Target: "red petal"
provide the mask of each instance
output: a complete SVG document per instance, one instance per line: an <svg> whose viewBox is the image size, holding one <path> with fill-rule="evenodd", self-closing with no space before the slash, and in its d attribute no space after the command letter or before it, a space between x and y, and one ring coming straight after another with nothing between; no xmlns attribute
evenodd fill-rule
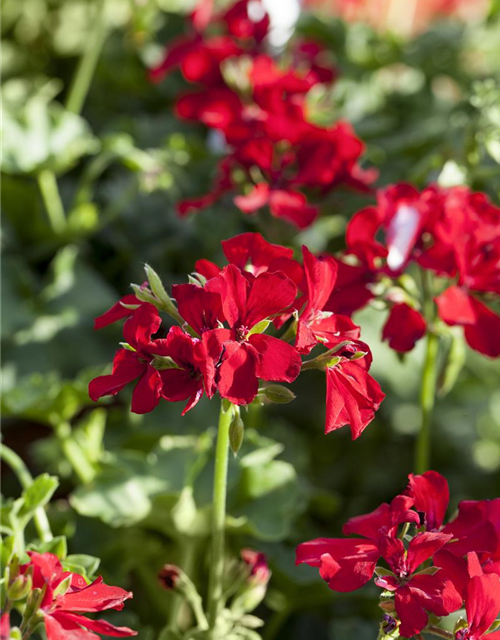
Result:
<svg viewBox="0 0 500 640"><path fill-rule="evenodd" d="M94 620L75 614L62 612L56 614L59 621L66 621L75 623L87 628L100 634L115 637L128 637L137 635L137 632L126 627L118 627L104 620Z"/></svg>
<svg viewBox="0 0 500 640"><path fill-rule="evenodd" d="M257 366L258 356L254 348L250 344L231 342L225 343L226 355L219 369L219 373L218 390L221 396L238 405L248 404L254 400L258 390L258 381L256 372Z"/></svg>
<svg viewBox="0 0 500 640"><path fill-rule="evenodd" d="M133 392L132 397L131 411L138 414L142 414L150 412L158 405L161 396L162 386L162 381L158 370L148 364L147 367L137 384Z"/></svg>
<svg viewBox="0 0 500 640"><path fill-rule="evenodd" d="M123 333L125 341L137 349L145 348L149 345L151 338L158 330L161 324L161 319L157 309L154 305L147 303L143 303L124 324Z"/></svg>
<svg viewBox="0 0 500 640"><path fill-rule="evenodd" d="M249 294L244 318L242 318L242 323L249 328L250 328L262 320L279 313L291 305L295 300L297 293L297 287L287 276L282 273L279 272L275 273L264 273L258 276L254 281Z"/></svg>
<svg viewBox="0 0 500 640"><path fill-rule="evenodd" d="M302 246L304 270L307 284L307 305L302 315L306 318L314 311L322 311L333 289L336 280L338 268L336 261L332 258L327 256L323 257L316 257L309 251L307 247Z"/></svg>
<svg viewBox="0 0 500 640"><path fill-rule="evenodd" d="M289 382L293 382L298 376L300 372L302 362L299 354L293 346L277 338L262 334L253 334L248 338L248 342L254 347L258 354L258 359L256 372L258 377L266 381Z"/></svg>
<svg viewBox="0 0 500 640"><path fill-rule="evenodd" d="M424 532L416 535L411 541L408 548L407 562L409 572L412 573L416 571L420 565L430 558L443 546L452 539L452 535L436 532Z"/></svg>
<svg viewBox="0 0 500 640"><path fill-rule="evenodd" d="M9 613L4 613L0 619L0 640L10 640L10 618Z"/></svg>
<svg viewBox="0 0 500 640"><path fill-rule="evenodd" d="M98 330L132 314L134 310L124 307L122 303L130 305L141 305L141 302L133 293L125 296L118 302L114 305L106 312L94 320L94 329Z"/></svg>
<svg viewBox="0 0 500 640"><path fill-rule="evenodd" d="M393 306L382 332L382 340L388 340L390 348L402 353L410 351L414 348L416 342L425 335L426 329L426 322L419 312L405 303L401 303Z"/></svg>
<svg viewBox="0 0 500 640"><path fill-rule="evenodd" d="M139 361L136 353L123 349L119 349L116 353L113 364L113 371L111 375L100 376L90 381L88 390L90 398L95 402L100 398L107 395L115 395L144 372L146 365Z"/></svg>
<svg viewBox="0 0 500 640"><path fill-rule="evenodd" d="M446 479L440 474L434 471L429 471L417 476L413 474L409 474L409 492L414 498L414 505L416 510L425 514L425 525L427 530L438 530L443 523L449 501L449 488Z"/></svg>
<svg viewBox="0 0 500 640"><path fill-rule="evenodd" d="M266 271L270 264L282 258L291 259L293 255L293 250L276 244L271 244L264 239L261 234L248 232L236 236L230 239L221 242L224 253L228 261L243 270L249 264L253 275L258 275L261 271Z"/></svg>
<svg viewBox="0 0 500 640"><path fill-rule="evenodd" d="M310 226L316 218L319 212L317 208L307 204L307 199L302 193L290 190L272 190L269 196L270 210L273 216L280 218L284 218L301 229Z"/></svg>
<svg viewBox="0 0 500 640"><path fill-rule="evenodd" d="M217 328L219 320L223 320L221 298L219 293L210 291L200 286L192 284L182 284L172 286L172 295L176 299L179 313L182 317L198 334L202 334L206 330Z"/></svg>
<svg viewBox="0 0 500 640"><path fill-rule="evenodd" d="M100 640L99 636L84 629L70 621L63 618L60 619L56 612L55 614L45 616L45 627L47 638L47 640Z"/></svg>
<svg viewBox="0 0 500 640"><path fill-rule="evenodd" d="M121 609L125 600L133 597L133 594L119 587L110 586L103 583L102 578L98 578L85 588L75 592L67 592L64 596L59 596L56 600L56 608L61 611L68 612L96 612L111 609Z"/></svg>
<svg viewBox="0 0 500 640"><path fill-rule="evenodd" d="M195 356L197 365L202 373L204 379L205 391L209 399L212 398L216 390L216 376L218 371L217 367L222 357L225 344L231 340L231 332L227 329L216 329L204 333L201 342L197 343L195 350Z"/></svg>
<svg viewBox="0 0 500 640"><path fill-rule="evenodd" d="M253 187L251 191L247 194L234 197L234 204L244 213L249 214L253 213L267 204L269 197L269 186L265 183L259 183Z"/></svg>
<svg viewBox="0 0 500 640"><path fill-rule="evenodd" d="M398 616L401 622L399 633L402 637L410 638L419 633L427 624L428 620L428 616L426 612L418 601L413 595L409 587L405 586L396 591L395 600L395 605Z"/></svg>
<svg viewBox="0 0 500 640"><path fill-rule="evenodd" d="M471 577L466 590L465 599L465 604L469 626L473 631L479 637L486 633L489 628L495 620L500 610L500 581L498 576L494 574L478 576ZM486 637L490 639L491 635Z"/></svg>
<svg viewBox="0 0 500 640"><path fill-rule="evenodd" d="M296 550L296 564L306 563L310 566L319 567L322 575L328 580L330 588L336 591L347 592L360 588L372 578L380 554L375 544L363 541L344 539L332 539L320 538L299 545Z"/></svg>

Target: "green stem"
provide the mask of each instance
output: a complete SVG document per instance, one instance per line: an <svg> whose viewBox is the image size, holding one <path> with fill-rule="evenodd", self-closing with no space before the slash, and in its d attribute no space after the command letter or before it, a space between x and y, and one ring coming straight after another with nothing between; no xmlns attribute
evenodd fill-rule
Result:
<svg viewBox="0 0 500 640"><path fill-rule="evenodd" d="M63 204L60 196L56 177L53 171L46 169L37 174L37 180L49 221L54 234L59 235L64 232L66 225L66 219Z"/></svg>
<svg viewBox="0 0 500 640"><path fill-rule="evenodd" d="M66 422L60 422L55 428L55 432L64 453L72 468L82 483L86 484L92 480L95 475L95 471L92 465L85 456L77 442L72 437L70 424Z"/></svg>
<svg viewBox="0 0 500 640"><path fill-rule="evenodd" d="M80 114L87 96L89 89L106 36L106 24L104 18L104 12L106 0L97 0L96 15L88 37L85 49L72 82L66 101L66 106L67 110L77 114Z"/></svg>
<svg viewBox="0 0 500 640"><path fill-rule="evenodd" d="M451 632L441 628L434 625L429 625L425 630L425 631L442 638L453 639L455 635Z"/></svg>
<svg viewBox="0 0 500 640"><path fill-rule="evenodd" d="M437 360L439 349L439 340L438 336L432 333L428 333L427 338L426 352L422 377L422 382L420 398L422 417L420 431L418 435L417 441L415 461L415 469L416 473L421 474L428 470L430 462L431 429L432 415L435 403L437 375Z"/></svg>
<svg viewBox="0 0 500 640"><path fill-rule="evenodd" d="M0 456L9 466L13 471L18 479L23 489L28 489L34 481L28 469L22 459L10 448L2 444L0 447ZM53 536L47 516L43 507L39 507L35 510L34 519L35 525L41 540L45 542L52 540Z"/></svg>
<svg viewBox="0 0 500 640"><path fill-rule="evenodd" d="M208 612L210 635L213 639L217 620L221 606L223 588L224 560L224 534L226 514L227 476L229 447L229 429L233 413L231 405L222 399L219 420L216 450L213 491L212 538L212 549L208 596Z"/></svg>

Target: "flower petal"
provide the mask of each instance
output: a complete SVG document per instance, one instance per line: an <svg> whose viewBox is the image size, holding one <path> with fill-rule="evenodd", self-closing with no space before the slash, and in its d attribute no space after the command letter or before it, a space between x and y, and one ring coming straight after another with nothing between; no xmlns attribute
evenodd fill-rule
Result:
<svg viewBox="0 0 500 640"><path fill-rule="evenodd" d="M289 382L293 382L299 375L301 368L301 357L295 348L291 345L277 338L263 334L253 334L248 338L248 342L254 347L258 354L257 368L256 371L258 377L266 381Z"/></svg>
<svg viewBox="0 0 500 640"><path fill-rule="evenodd" d="M113 371L111 375L100 376L90 381L88 390L90 398L95 402L101 397L109 395L115 395L144 372L146 365L140 362L136 354L125 349L119 349L116 353L113 364Z"/></svg>
<svg viewBox="0 0 500 640"><path fill-rule="evenodd" d="M148 364L146 369L137 384L133 392L132 397L131 411L138 414L142 414L150 412L158 405L161 396L162 386L162 381L158 370Z"/></svg>

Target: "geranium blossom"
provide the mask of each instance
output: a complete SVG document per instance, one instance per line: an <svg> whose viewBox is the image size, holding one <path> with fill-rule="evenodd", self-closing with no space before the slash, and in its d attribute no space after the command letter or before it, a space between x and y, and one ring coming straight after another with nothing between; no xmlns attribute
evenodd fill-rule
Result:
<svg viewBox="0 0 500 640"><path fill-rule="evenodd" d="M30 568L33 572L33 588L44 589L44 595L38 613L43 621L48 640L66 640L70 639L87 640L96 640L95 633L116 637L125 637L134 636L138 633L126 627L117 627L104 620L87 618L83 613L92 613L111 609L122 610L125 600L132 598L132 593L118 587L107 586L100 577L88 584L82 576L64 570L57 556L47 553L28 552L30 562L20 567L21 573L25 573Z"/></svg>

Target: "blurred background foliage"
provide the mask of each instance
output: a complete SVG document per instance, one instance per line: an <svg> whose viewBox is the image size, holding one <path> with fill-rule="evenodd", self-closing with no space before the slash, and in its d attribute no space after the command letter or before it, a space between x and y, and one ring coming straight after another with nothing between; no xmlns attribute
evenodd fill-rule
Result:
<svg viewBox="0 0 500 640"><path fill-rule="evenodd" d="M3 440L26 460L34 474L46 471L62 477L49 513L56 533L68 535L70 552L100 556L105 580L134 590L134 602L115 619L140 630L140 640L157 639L178 602L159 587L156 575L165 562L181 563L200 584L206 575L207 529L212 444L217 408L206 401L182 419L179 406L164 402L152 415L130 415L126 393L96 408L87 398L88 379L106 369L121 334L118 325L93 334L92 320L128 291L129 282L140 282L146 260L161 274L166 284L184 281L199 257L222 262L220 240L246 230L260 230L268 240L319 251L341 251L345 223L370 197L342 190L329 197L315 226L297 235L290 227L264 215L243 218L229 200L182 221L173 210L176 201L208 190L217 152L205 130L175 119L173 101L185 85L178 73L159 86L149 83L146 68L160 58L165 44L185 29L183 13L189 8L184 0L4 0L2 4L3 149L2 170L3 249ZM357 318L374 353L373 373L388 395L375 420L354 445L347 429L324 437L324 377L314 371L293 385L298 400L289 405L247 411L245 447L230 464L229 543L235 554L244 545L268 552L274 576L261 614L266 620L264 639L329 640L374 638L379 613L368 589L352 595L332 594L311 569L293 566L295 543L321 535L336 536L347 517L370 510L402 489L412 465L414 436L419 424L418 393L422 355L420 347L402 359L379 341L383 315L371 308ZM361 23L345 24L328 12L302 14L295 31L324 43L340 72L335 86L311 91L310 112L319 123L347 117L367 146L364 165L379 169L379 185L402 180L421 186L438 179L442 185L465 183L498 201L500 188L500 4L494 1L482 21L464 24L451 19L434 23L410 40ZM433 467L449 478L454 506L459 500L500 496L500 372L498 364L468 352L454 389L439 399L432 433ZM81 55L93 45L99 58L82 112L71 86ZM20 491L11 472L3 470L4 494L17 496Z"/></svg>

